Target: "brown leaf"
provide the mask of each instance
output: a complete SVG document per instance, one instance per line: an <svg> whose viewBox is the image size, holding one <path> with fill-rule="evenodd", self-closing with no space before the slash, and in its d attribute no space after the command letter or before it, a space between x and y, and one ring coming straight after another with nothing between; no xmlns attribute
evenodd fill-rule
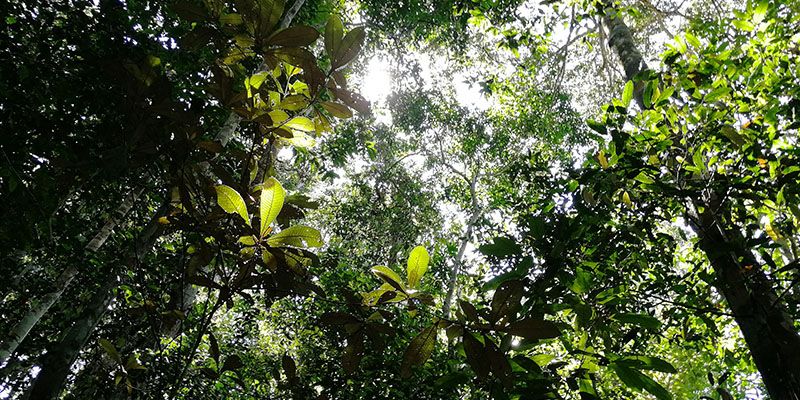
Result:
<svg viewBox="0 0 800 400"><path fill-rule="evenodd" d="M217 340L212 332L209 332L209 350L210 354L215 361L217 365L219 364L220 352Z"/></svg>
<svg viewBox="0 0 800 400"><path fill-rule="evenodd" d="M284 355L282 358L282 366L287 377L290 382L294 381L296 378L296 365L294 360L288 355Z"/></svg>
<svg viewBox="0 0 800 400"><path fill-rule="evenodd" d="M347 374L353 374L357 370L363 356L364 348L364 337L362 332L358 332L349 338L347 345L344 350L342 357L342 367Z"/></svg>
<svg viewBox="0 0 800 400"><path fill-rule="evenodd" d="M332 62L331 69L335 71L352 61L360 51L365 38L365 29L362 27L357 27L346 34L342 40L340 45L332 58Z"/></svg>
<svg viewBox="0 0 800 400"><path fill-rule="evenodd" d="M359 94L348 90L343 88L336 88L331 90L336 97L338 99L348 106L363 114L370 114L371 110L370 107L370 103Z"/></svg>
<svg viewBox="0 0 800 400"><path fill-rule="evenodd" d="M512 316L521 305L521 301L524 288L522 282L518 280L509 280L500 285L495 292L491 304L492 311L490 315L490 322L495 323L505 316Z"/></svg>
<svg viewBox="0 0 800 400"><path fill-rule="evenodd" d="M435 346L437 331L437 327L435 324L422 330L410 343L404 354L401 369L401 377L408 378L411 376L411 368L417 366L424 364L432 354Z"/></svg>
<svg viewBox="0 0 800 400"><path fill-rule="evenodd" d="M319 36L319 33L314 28L307 26L292 26L278 31L271 35L267 40L267 45L273 46L290 47L302 47L307 46L315 42Z"/></svg>
<svg viewBox="0 0 800 400"><path fill-rule="evenodd" d="M468 331L464 330L462 337L462 341L467 360L467 362L480 380L485 380L489 374L489 361L483 344L479 341Z"/></svg>
<svg viewBox="0 0 800 400"><path fill-rule="evenodd" d="M464 314L469 321L477 322L480 320L479 315L476 309L472 304L468 302L463 300L459 300L460 306Z"/></svg>
<svg viewBox="0 0 800 400"><path fill-rule="evenodd" d="M557 325L550 321L531 318L526 318L512 323L504 330L514 335L533 340L554 338L560 336L560 331Z"/></svg>
<svg viewBox="0 0 800 400"><path fill-rule="evenodd" d="M275 49L269 52L268 53L280 60L297 67L304 68L304 66L316 64L316 59L313 54L303 48L293 47L283 47L281 48Z"/></svg>
<svg viewBox="0 0 800 400"><path fill-rule="evenodd" d="M484 340L486 344L486 354L491 366L492 373L501 381L506 388L510 388L513 384L512 370L509 362L503 353L500 351L492 340L484 336Z"/></svg>
<svg viewBox="0 0 800 400"><path fill-rule="evenodd" d="M207 13L203 6L199 6L188 1L180 1L171 5L170 9L174 12L181 18L187 21L192 22L200 22L207 18Z"/></svg>
<svg viewBox="0 0 800 400"><path fill-rule="evenodd" d="M353 115L352 111L346 106L342 104L328 101L324 101L320 103L324 109L333 116L339 118L344 119L351 118Z"/></svg>

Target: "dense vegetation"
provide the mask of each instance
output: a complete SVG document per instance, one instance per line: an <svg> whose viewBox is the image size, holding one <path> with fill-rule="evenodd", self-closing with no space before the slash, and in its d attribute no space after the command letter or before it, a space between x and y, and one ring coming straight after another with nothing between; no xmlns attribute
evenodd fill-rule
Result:
<svg viewBox="0 0 800 400"><path fill-rule="evenodd" d="M774 0L612 1L607 0L359 1L331 0L8 0L0 9L0 221L0 399L170 398L175 399L751 399L800 400L800 150L800 2ZM390 76L369 79L378 60L388 60Z"/></svg>

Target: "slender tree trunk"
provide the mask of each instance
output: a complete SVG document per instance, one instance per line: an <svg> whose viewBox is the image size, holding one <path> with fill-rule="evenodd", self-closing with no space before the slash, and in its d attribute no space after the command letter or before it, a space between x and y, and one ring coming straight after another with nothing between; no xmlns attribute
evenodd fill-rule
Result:
<svg viewBox="0 0 800 400"><path fill-rule="evenodd" d="M453 299L457 285L457 278L461 271L462 260L467 246L471 239L475 224L480 214L479 207L477 201L477 181L479 177L479 173L475 172L472 177L468 182L469 186L472 206L471 212L464 235L461 240L457 254L455 258L448 285L447 294L444 301L442 309L445 318L449 317Z"/></svg>
<svg viewBox="0 0 800 400"><path fill-rule="evenodd" d="M44 400L54 399L58 397L70 372L70 368L87 342L97 324L113 299L113 289L117 286L116 274L111 273L104 284L95 292L81 317L66 331L61 340L48 351L41 363L41 370L25 395L23 399ZM134 253L127 259L126 264L132 266L140 260L144 254L152 245L163 229L162 225L158 223L158 219L165 214L169 206L168 197L149 222L138 238L134 246Z"/></svg>
<svg viewBox="0 0 800 400"><path fill-rule="evenodd" d="M618 56L625 72L626 79L634 81L634 96L640 108L644 109L643 94L644 86L642 82L635 79L638 74L648 68L633 40L632 33L619 14L618 10L609 5L605 5L602 11L603 19L603 23L608 30L608 45Z"/></svg>
<svg viewBox="0 0 800 400"><path fill-rule="evenodd" d="M104 313L113 298L112 293L114 285L109 283L105 285L93 295L89 303L81 316L66 332L61 339L43 358L41 370L29 390L25 395L24 399L39 400L52 399L57 398L70 371L71 366L86 343L93 329Z"/></svg>
<svg viewBox="0 0 800 400"><path fill-rule="evenodd" d="M50 309L61 296L78 273L78 268L70 267L59 275L55 283L54 290L44 295L32 305L30 309L16 325L11 329L6 342L0 344L0 365L4 364L46 312ZM143 188L129 194L84 249L89 252L97 252L111 235L116 227L121 223L143 191Z"/></svg>
<svg viewBox="0 0 800 400"><path fill-rule="evenodd" d="M695 221L693 228L700 240L700 246L706 255L715 273L718 287L732 311L771 398L775 400L800 400L800 339L792 319L785 313L776 293L776 286L766 275L750 250L744 246L746 242L736 226L726 228L723 224L731 220L724 204L692 204L687 205L689 221ZM640 107L644 108L642 97L643 82L636 82L637 75L648 68L633 41L630 30L614 8L607 4L602 12L605 24L609 31L609 46L616 52L625 70L627 79L635 82L635 97Z"/></svg>
<svg viewBox="0 0 800 400"><path fill-rule="evenodd" d="M10 331L7 341L0 345L0 365L4 364L27 336L33 327L60 297L77 274L77 269L71 268L60 274L56 282L56 286L55 290L42 296L40 300L34 303L31 308L15 326Z"/></svg>

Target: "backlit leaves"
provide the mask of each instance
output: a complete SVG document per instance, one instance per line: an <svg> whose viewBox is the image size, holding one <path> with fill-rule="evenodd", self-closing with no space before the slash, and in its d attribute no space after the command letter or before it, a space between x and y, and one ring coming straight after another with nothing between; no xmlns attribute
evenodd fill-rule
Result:
<svg viewBox="0 0 800 400"><path fill-rule="evenodd" d="M417 287L422 277L427 272L430 257L426 249L421 246L417 246L412 250L408 259L407 268L408 287L413 289Z"/></svg>
<svg viewBox="0 0 800 400"><path fill-rule="evenodd" d="M301 225L294 225L283 230L271 236L267 240L267 245L274 247L281 247L285 246L298 247L319 247L323 244L320 232L313 228Z"/></svg>
<svg viewBox="0 0 800 400"><path fill-rule="evenodd" d="M215 187L217 195L217 203L225 212L238 214L249 226L250 220L244 200L238 192L232 188L226 185L219 185Z"/></svg>
<svg viewBox="0 0 800 400"><path fill-rule="evenodd" d="M376 266L370 271L382 280L396 289L405 292L406 290L405 286L402 281L401 277L395 272L389 268L385 266Z"/></svg>
<svg viewBox="0 0 800 400"><path fill-rule="evenodd" d="M261 187L260 204L260 234L261 238L265 237L268 231L269 226L277 217L283 206L286 193L282 186L274 177L269 177Z"/></svg>

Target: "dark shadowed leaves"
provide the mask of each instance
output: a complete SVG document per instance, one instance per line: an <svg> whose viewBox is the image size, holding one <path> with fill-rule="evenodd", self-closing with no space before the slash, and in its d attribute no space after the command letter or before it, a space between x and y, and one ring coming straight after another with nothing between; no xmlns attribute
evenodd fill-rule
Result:
<svg viewBox="0 0 800 400"><path fill-rule="evenodd" d="M437 331L437 325L435 324L422 330L410 343L404 354L401 369L401 377L406 378L411 377L411 369L416 366L422 365L432 354L435 346Z"/></svg>

